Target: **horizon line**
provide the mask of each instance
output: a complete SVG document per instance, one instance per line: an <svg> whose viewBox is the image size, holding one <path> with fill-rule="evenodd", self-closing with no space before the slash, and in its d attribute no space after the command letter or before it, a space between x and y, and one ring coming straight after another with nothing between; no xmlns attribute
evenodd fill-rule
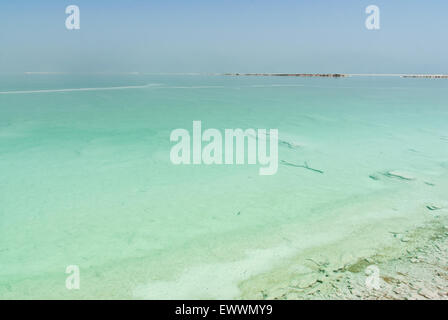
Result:
<svg viewBox="0 0 448 320"><path fill-rule="evenodd" d="M121 72L57 72L29 72L22 72L25 74L116 74L139 75L227 75L231 74L250 75L265 74L270 75L303 74L317 75L322 74L336 74L354 76L422 76L448 76L448 74L440 73L354 73L332 72L325 73L321 72L305 72L307 73L299 72L244 72L246 73L238 72L139 72L137 71Z"/></svg>

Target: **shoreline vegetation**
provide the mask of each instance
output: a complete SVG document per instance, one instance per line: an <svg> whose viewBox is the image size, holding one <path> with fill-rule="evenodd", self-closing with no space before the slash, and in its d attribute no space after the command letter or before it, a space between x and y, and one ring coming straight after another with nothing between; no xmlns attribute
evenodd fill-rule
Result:
<svg viewBox="0 0 448 320"><path fill-rule="evenodd" d="M261 77L261 76L265 77L269 76L284 77L318 77L337 78L341 78L357 76L365 76L376 77L391 76L405 78L419 78L442 79L448 79L448 75L442 74L351 74L331 73L327 74L315 73L224 73L223 76L257 76Z"/></svg>

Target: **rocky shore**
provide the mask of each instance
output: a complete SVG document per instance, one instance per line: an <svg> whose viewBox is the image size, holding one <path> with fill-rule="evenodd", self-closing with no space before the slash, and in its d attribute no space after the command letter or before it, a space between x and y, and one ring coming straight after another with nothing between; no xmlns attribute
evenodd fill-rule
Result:
<svg viewBox="0 0 448 320"><path fill-rule="evenodd" d="M402 234L390 231L391 246L373 255L362 258L353 263L339 265L331 263L321 256L309 256L304 263L311 272L303 273L303 270L288 279L273 282L256 293L254 292L243 297L252 299L323 300L448 300L448 216L438 216L432 223ZM376 286L369 286L367 282L373 270L377 272L377 279Z"/></svg>
<svg viewBox="0 0 448 320"><path fill-rule="evenodd" d="M417 230L416 233L422 233L417 236L420 240L423 235L425 242L418 244L417 240L407 246L405 253L395 256L386 257L379 255L360 260L356 263L331 272L336 276L327 283L322 282L322 286L313 286L302 292L298 297L304 299L322 299L387 300L448 300L448 226L433 225L427 230ZM375 288L367 286L366 280L369 276L369 266L375 266L379 272L379 287ZM393 235L403 243L411 242L407 235Z"/></svg>

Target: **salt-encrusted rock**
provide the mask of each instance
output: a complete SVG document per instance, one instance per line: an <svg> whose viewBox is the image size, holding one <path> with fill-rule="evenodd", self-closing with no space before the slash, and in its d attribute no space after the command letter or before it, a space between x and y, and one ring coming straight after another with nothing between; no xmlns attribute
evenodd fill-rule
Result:
<svg viewBox="0 0 448 320"><path fill-rule="evenodd" d="M415 178L409 174L404 172L398 171L389 171L382 174L385 176L391 178L395 178L403 180L410 181L415 180Z"/></svg>
<svg viewBox="0 0 448 320"><path fill-rule="evenodd" d="M310 288L311 287L318 283L318 279L315 274L311 274L307 275L304 275L300 277L296 283L296 285L295 287L302 289Z"/></svg>
<svg viewBox="0 0 448 320"><path fill-rule="evenodd" d="M427 205L426 208L432 211L440 210L444 208L442 206L434 205Z"/></svg>

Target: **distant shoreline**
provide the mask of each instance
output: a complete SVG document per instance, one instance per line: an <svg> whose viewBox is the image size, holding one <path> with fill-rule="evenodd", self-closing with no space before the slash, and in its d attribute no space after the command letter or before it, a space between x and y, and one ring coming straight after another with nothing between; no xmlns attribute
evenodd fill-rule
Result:
<svg viewBox="0 0 448 320"><path fill-rule="evenodd" d="M18 74L31 75L69 75L73 74L82 75L137 75L158 75L175 76L173 75L182 76L247 76L270 77L316 77L337 78L360 77L390 77L432 79L448 79L448 74L392 74L370 73L296 73L224 73L202 73L198 72L194 73L159 73L137 72L120 72L116 73L112 72L31 72L29 71ZM0 75L9 74L7 73L0 72Z"/></svg>
<svg viewBox="0 0 448 320"><path fill-rule="evenodd" d="M224 73L223 76L267 76L290 77L327 77L332 78L351 77L356 76L360 77L364 76L371 77L390 77L413 78L419 78L442 79L448 79L448 75L442 74L350 74L332 73L328 74L314 73Z"/></svg>
<svg viewBox="0 0 448 320"><path fill-rule="evenodd" d="M280 73L226 73L225 76L274 76L295 77L348 77L351 75L345 74L310 74Z"/></svg>

